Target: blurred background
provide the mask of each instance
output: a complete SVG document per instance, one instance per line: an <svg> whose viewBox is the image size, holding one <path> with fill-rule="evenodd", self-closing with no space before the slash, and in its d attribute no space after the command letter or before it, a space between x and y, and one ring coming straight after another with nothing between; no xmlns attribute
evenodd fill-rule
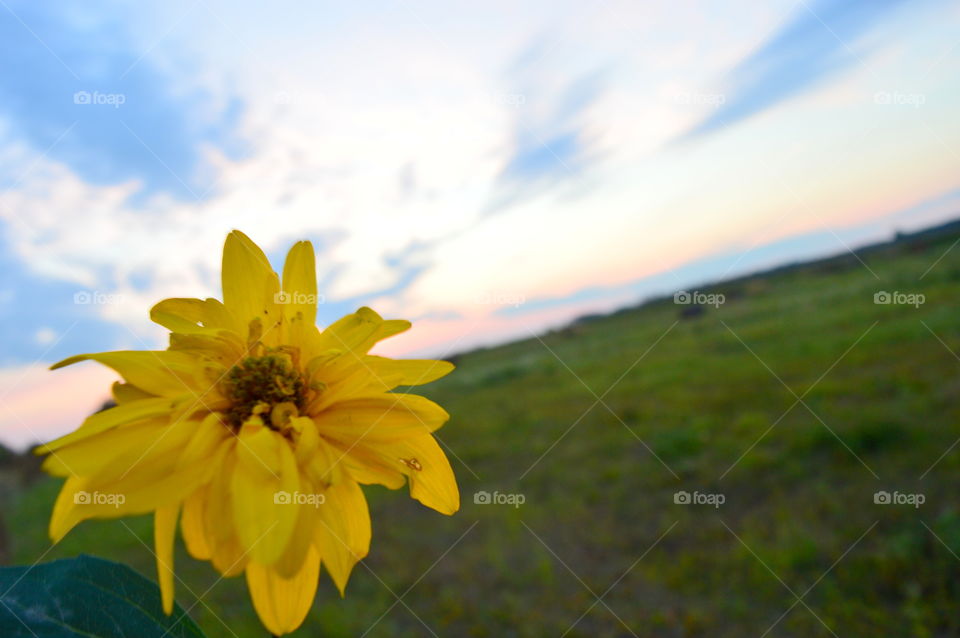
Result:
<svg viewBox="0 0 960 638"><path fill-rule="evenodd" d="M316 245L323 325L362 305L415 322L413 330L382 345L380 354L451 358L459 370L426 391L453 415L439 435L461 483L463 510L449 519L381 489L370 489L375 541L342 601L326 576L301 636L946 636L960 633L960 510L957 501L960 334L955 305L960 279L960 60L960 6L946 0L867 0L455 3L396 0L356 3L181 1L130 3L0 0L0 444L0 560L26 564L86 552L131 564L153 577L150 519L85 523L52 549L44 528L59 483L41 476L27 447L70 430L105 401L113 374L88 364L50 373L48 365L77 352L165 347L165 333L148 321L148 309L162 297L219 296L220 249L227 232L238 227L264 248L277 268L293 241L309 238ZM179 600L211 636L262 636L241 580L225 580L178 548Z"/></svg>

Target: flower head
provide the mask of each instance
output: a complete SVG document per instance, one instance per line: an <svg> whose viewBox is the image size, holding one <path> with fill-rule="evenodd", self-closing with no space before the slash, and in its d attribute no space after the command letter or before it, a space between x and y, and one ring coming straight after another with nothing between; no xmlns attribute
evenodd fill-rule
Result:
<svg viewBox="0 0 960 638"><path fill-rule="evenodd" d="M365 307L320 331L315 325L317 293L313 247L304 241L291 247L280 279L261 250L243 234L234 230L225 242L222 273L223 303L215 299L166 299L152 308L151 319L171 331L168 350L111 352L73 356L53 368L91 359L112 368L124 379L112 387L117 406L90 416L76 431L39 447L47 472L67 478L51 515L50 533L55 543L80 521L154 512L157 563L164 608L169 614L173 604L173 543L178 519L186 548L194 558L208 560L225 576L245 574L252 601L264 625L274 634L291 632L303 622L314 596L322 563L342 594L353 566L367 554L371 536L369 513L360 484L380 484L396 490L407 482L412 498L446 515L459 509L459 492L450 464L431 433L450 418L440 406L422 397L391 390L431 382L454 369L445 361L391 359L367 354L374 344L411 327L408 321L386 320ZM120 494L124 498L90 499L90 494Z"/></svg>

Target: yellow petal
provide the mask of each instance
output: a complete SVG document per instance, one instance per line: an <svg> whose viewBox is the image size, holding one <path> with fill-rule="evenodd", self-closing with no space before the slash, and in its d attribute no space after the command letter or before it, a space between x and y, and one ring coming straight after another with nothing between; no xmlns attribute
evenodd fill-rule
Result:
<svg viewBox="0 0 960 638"><path fill-rule="evenodd" d="M59 476L78 475L95 477L102 482L124 477L134 482L144 476L174 467L177 459L197 430L198 422L186 420L168 424L164 418L154 418L102 432L62 445L44 461L43 467L47 472ZM127 406L120 406L117 410Z"/></svg>
<svg viewBox="0 0 960 638"><path fill-rule="evenodd" d="M378 466L373 467L366 465L357 464L356 466L345 459L344 464L350 477L362 485L381 485L389 489L394 490L401 488L406 482L405 475L398 470L392 469L388 469Z"/></svg>
<svg viewBox="0 0 960 638"><path fill-rule="evenodd" d="M317 293L317 286L314 248L309 241L299 241L290 249L285 262L283 272L283 295L284 313L294 324L298 321L313 327L316 321Z"/></svg>
<svg viewBox="0 0 960 638"><path fill-rule="evenodd" d="M174 472L172 466L161 466L129 480L100 481L95 477L70 477L65 483L57 499L51 519L50 533L55 543L78 523L88 519L107 519L148 513L168 505L176 505L213 478L213 464L202 464Z"/></svg>
<svg viewBox="0 0 960 638"><path fill-rule="evenodd" d="M223 442L233 437L233 433L223 422L219 413L209 413L200 423L196 425L189 442L183 449L178 461L177 469L187 469L199 464L209 464L211 459L215 457Z"/></svg>
<svg viewBox="0 0 960 638"><path fill-rule="evenodd" d="M378 342L409 330L412 324L408 320L398 319L393 320L385 320L379 327L375 335L369 340L361 345L360 349L366 352ZM371 313L373 311L367 308Z"/></svg>
<svg viewBox="0 0 960 638"><path fill-rule="evenodd" d="M291 578L283 578L271 568L255 562L250 562L246 570L246 579L254 606L265 627L275 636L291 632L300 626L312 606L319 578L320 557L316 549L311 547L308 552L300 570Z"/></svg>
<svg viewBox="0 0 960 638"><path fill-rule="evenodd" d="M307 366L308 384L321 387L321 391L311 400L306 409L306 413L317 414L336 402L358 395L375 384L372 370L364 364L363 356L347 351L336 351L338 352L314 358Z"/></svg>
<svg viewBox="0 0 960 638"><path fill-rule="evenodd" d="M73 514L77 494L85 492L85 479L78 477L69 477L62 487L55 502L51 515L48 532L53 542L57 543L80 519Z"/></svg>
<svg viewBox="0 0 960 638"><path fill-rule="evenodd" d="M411 435L433 432L444 424L450 415L437 404L421 396L402 394L382 394L378 396L356 398L338 402L314 417L318 430L325 436L349 443L358 439L394 440Z"/></svg>
<svg viewBox="0 0 960 638"><path fill-rule="evenodd" d="M395 444L391 451L400 454L408 475L411 496L425 505L443 514L451 515L459 509L460 503L459 492L455 476L447 458L432 435L420 435L407 438ZM420 469L411 468L411 459L415 459Z"/></svg>
<svg viewBox="0 0 960 638"><path fill-rule="evenodd" d="M310 499L301 499L302 501L288 505L296 510L296 521L286 549L273 565L275 571L283 578L291 578L298 572L312 544L318 514L316 509L321 506L318 501L322 497L319 492L303 485L300 493L309 495Z"/></svg>
<svg viewBox="0 0 960 638"><path fill-rule="evenodd" d="M142 399L155 398L155 395L146 392L137 387L127 383L115 382L112 387L112 394L117 404L123 404L128 403Z"/></svg>
<svg viewBox="0 0 960 638"><path fill-rule="evenodd" d="M400 386L414 386L432 382L450 373L454 368L453 364L440 360L427 360L393 359L369 355L364 358L365 364L369 367L375 379L377 388L388 391Z"/></svg>
<svg viewBox="0 0 960 638"><path fill-rule="evenodd" d="M295 456L301 472L301 479L318 491L322 491L326 486L340 481L342 472L339 462L343 457L343 453L333 447L318 434L316 423L310 417L299 417L291 422L298 433L295 449Z"/></svg>
<svg viewBox="0 0 960 638"><path fill-rule="evenodd" d="M156 510L154 518L154 529L155 551L157 560L158 576L164 613L168 615L172 614L174 599L174 537L179 509L179 504L162 507Z"/></svg>
<svg viewBox="0 0 960 638"><path fill-rule="evenodd" d="M187 353L215 362L226 368L233 366L246 355L246 346L237 335L228 331L219 331L215 334L193 334L171 333L170 338L170 350ZM215 378L222 376L224 369Z"/></svg>
<svg viewBox="0 0 960 638"><path fill-rule="evenodd" d="M222 282L224 305L243 325L257 317L263 318L265 328L279 319L276 307L276 296L279 291L279 280L262 250L240 231L235 230L228 235L224 247L222 269Z"/></svg>
<svg viewBox="0 0 960 638"><path fill-rule="evenodd" d="M97 508L89 515L82 518L113 518L147 513L160 507L181 501L205 483L209 481L212 475L212 469L205 465L175 472L160 473L146 477L143 481L128 487L122 482L99 483L93 479L88 483L88 487L103 494L114 494L123 495L125 499L124 503L118 506L104 506Z"/></svg>
<svg viewBox="0 0 960 638"><path fill-rule="evenodd" d="M325 349L338 349L359 354L365 353L379 341L409 329L410 322L403 320L384 320L374 311L367 307L362 307L355 313L346 316L327 327L320 336L320 348Z"/></svg>
<svg viewBox="0 0 960 638"><path fill-rule="evenodd" d="M395 462L384 459L382 455L368 446L364 446L353 443L339 442L334 439L330 439L329 444L336 452L337 468L361 484L373 484L382 485L390 489L397 489L403 486L406 481L405 474L401 471L402 465Z"/></svg>
<svg viewBox="0 0 960 638"><path fill-rule="evenodd" d="M204 523L203 527L211 554L210 559L216 569L226 577L237 575L243 571L249 561L249 554L239 541L233 521L233 497L231 489L232 477L237 463L236 452L236 437L227 438L221 445L215 470L205 498L203 511Z"/></svg>
<svg viewBox="0 0 960 638"><path fill-rule="evenodd" d="M237 461L231 481L233 506L233 520L240 542L250 553L251 560L270 566L283 554L294 530L298 509L281 495L293 496L300 488L299 472L293 452L285 438L275 431L265 427L260 427L253 430L242 429L236 449Z"/></svg>
<svg viewBox="0 0 960 638"><path fill-rule="evenodd" d="M366 308L361 308L357 312L343 317L327 327L321 334L321 342L326 349L346 351L355 351L375 334L384 320L375 312Z"/></svg>
<svg viewBox="0 0 960 638"><path fill-rule="evenodd" d="M61 490L54 505L49 527L49 533L53 542L57 543L75 526L83 520L95 518L112 518L124 516L131 512L126 512L127 494L113 491L102 491L91 486L87 479L76 477L69 477ZM149 508L139 512L131 513L146 513L153 509Z"/></svg>
<svg viewBox="0 0 960 638"><path fill-rule="evenodd" d="M148 393L160 396L172 397L188 392L193 392L198 389L194 375L196 364L195 358L185 353L166 351L118 351L75 355L53 365L51 369L57 369L85 360L93 360L113 369L129 383Z"/></svg>
<svg viewBox="0 0 960 638"><path fill-rule="evenodd" d="M170 298L157 303L150 311L150 316L152 320L174 332L186 334L212 334L220 330L229 330L239 334L245 326L218 300L210 298L204 300L189 298Z"/></svg>
<svg viewBox="0 0 960 638"><path fill-rule="evenodd" d="M424 384L437 379L451 372L454 366L446 361L423 360L396 360L342 351L335 354L317 357L308 364L309 383L322 383L323 390L308 405L307 412L315 414L340 401L354 397L381 394L402 385L408 386Z"/></svg>
<svg viewBox="0 0 960 638"><path fill-rule="evenodd" d="M290 425L297 432L297 436L295 448L295 454L298 465L302 467L308 464L315 455L320 442L315 423L308 417L301 416L292 419Z"/></svg>
<svg viewBox="0 0 960 638"><path fill-rule="evenodd" d="M136 424L148 420L154 420L168 415L172 408L172 402L166 398L147 398L126 403L94 414L87 418L77 430L36 448L34 453L41 454L49 453L65 446L112 429L119 426Z"/></svg>
<svg viewBox="0 0 960 638"><path fill-rule="evenodd" d="M459 509L459 492L454 474L444 453L431 434L414 434L404 438L391 441L364 438L349 445L338 443L338 447L348 450L347 455L351 459L350 472L360 482L370 478L390 477L394 472L408 476L411 496L425 505L443 514L451 515ZM388 484L377 479L378 483Z"/></svg>
<svg viewBox="0 0 960 638"><path fill-rule="evenodd" d="M330 485L338 483L344 479L344 474L347 457L343 451L333 446L327 439L318 436L313 454L301 464L302 471L309 480L310 484L321 490Z"/></svg>
<svg viewBox="0 0 960 638"><path fill-rule="evenodd" d="M58 448L51 450L51 454L45 458L41 466L45 472L58 477L101 475L105 478L116 478L134 467L145 451L149 450L152 443L164 431L165 419L154 419L148 421L106 431L70 441ZM113 465L112 469L106 470L108 465Z"/></svg>
<svg viewBox="0 0 960 638"><path fill-rule="evenodd" d="M204 513L208 488L203 486L185 499L183 506L183 511L180 522L181 532L187 549L191 556L199 560L210 560L211 552L207 542L207 535L204 525Z"/></svg>
<svg viewBox="0 0 960 638"><path fill-rule="evenodd" d="M343 597L349 576L355 564L368 554L371 535L371 527L368 507L362 489L355 481L347 480L326 489L324 502L318 509L319 521L316 527L316 543L320 550L323 562Z"/></svg>

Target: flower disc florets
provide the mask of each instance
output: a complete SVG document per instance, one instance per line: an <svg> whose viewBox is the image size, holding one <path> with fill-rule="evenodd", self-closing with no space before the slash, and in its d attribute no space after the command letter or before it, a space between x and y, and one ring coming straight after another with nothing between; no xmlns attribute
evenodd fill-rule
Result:
<svg viewBox="0 0 960 638"><path fill-rule="evenodd" d="M232 407L226 412L226 421L235 428L239 428L251 415L263 415L266 422L276 428L280 427L281 423L277 422L282 415L295 416L303 406L303 380L288 358L279 354L269 354L262 356L247 357L228 371L225 381L228 396L232 402ZM271 420L272 415L279 417Z"/></svg>

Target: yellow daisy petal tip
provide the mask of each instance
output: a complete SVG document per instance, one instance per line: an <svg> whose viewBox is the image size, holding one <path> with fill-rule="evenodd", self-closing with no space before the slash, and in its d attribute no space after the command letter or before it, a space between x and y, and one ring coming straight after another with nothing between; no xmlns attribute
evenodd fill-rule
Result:
<svg viewBox="0 0 960 638"><path fill-rule="evenodd" d="M460 507L459 501L451 505L438 507L436 504L431 504L426 506L439 513L446 516L451 516L455 514L459 511Z"/></svg>
<svg viewBox="0 0 960 638"><path fill-rule="evenodd" d="M53 545L57 545L75 525L77 521L70 521L62 518L52 517L48 529L48 535L50 538Z"/></svg>
<svg viewBox="0 0 960 638"><path fill-rule="evenodd" d="M42 456L50 452L47 445L43 444L35 445L31 450L31 454L38 456Z"/></svg>
<svg viewBox="0 0 960 638"><path fill-rule="evenodd" d="M453 372L456 368L455 364L451 362L444 360L437 360L434 365L438 369L436 377L438 379L443 377Z"/></svg>
<svg viewBox="0 0 960 638"><path fill-rule="evenodd" d="M56 370L73 364L87 359L90 356L87 354L82 354L78 355L74 355L51 365L49 369L51 370Z"/></svg>
<svg viewBox="0 0 960 638"><path fill-rule="evenodd" d="M158 578L161 592L162 609L167 616L172 614L174 603L174 547L175 531L177 526L180 508L179 504L171 506L165 506L156 510L154 518L154 536Z"/></svg>
<svg viewBox="0 0 960 638"><path fill-rule="evenodd" d="M226 251L227 247L233 244L238 244L242 246L253 254L259 257L264 255L263 251L250 237L240 230L234 229L228 235L224 243L224 250Z"/></svg>
<svg viewBox="0 0 960 638"><path fill-rule="evenodd" d="M51 545L55 545L59 543L69 530L55 530L52 524L48 529L48 535L51 541Z"/></svg>

